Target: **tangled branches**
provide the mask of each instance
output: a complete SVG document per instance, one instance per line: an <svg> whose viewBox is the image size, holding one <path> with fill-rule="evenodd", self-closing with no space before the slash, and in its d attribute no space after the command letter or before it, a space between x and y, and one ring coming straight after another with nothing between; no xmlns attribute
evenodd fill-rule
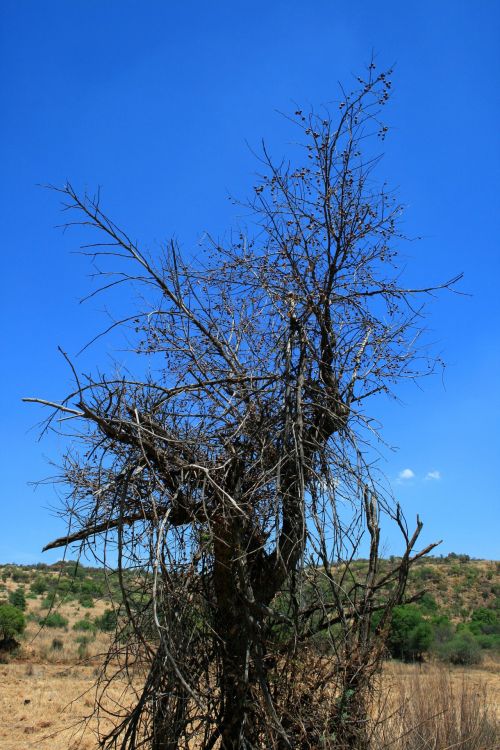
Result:
<svg viewBox="0 0 500 750"><path fill-rule="evenodd" d="M367 700L393 606L403 601L409 566L430 549L414 552L422 523L410 535L398 506L394 509L378 489L364 451L376 439L366 405L378 394L390 393L402 378L413 378L433 368L416 348L421 316L413 301L433 289L408 289L400 286L395 244L400 208L384 188L376 189L372 172L377 160L365 150L366 138L386 135L378 117L391 88L388 73L374 74L372 65L359 91L344 96L336 118L297 111L292 119L304 137L305 165L275 164L264 148L262 159L265 172L250 203L258 230L254 240L242 234L226 247L214 242L207 262L186 261L173 240L159 258L152 259L102 212L99 197L81 196L69 185L59 190L72 220L97 235L85 251L112 267L104 272L103 290L122 283L141 288L150 305L120 323L137 335L136 355L148 359L148 375L137 379L75 376L75 390L59 403L35 399L53 409L47 425L57 430L59 416L74 426L74 445L64 461L63 480L69 489L66 509L72 530L46 548L75 544L114 561L123 593L116 637L102 674L102 686L125 678L138 686L135 705L117 717L115 730L101 740L104 747L165 749L201 747L207 750L368 747ZM405 552L391 568L379 568L380 517L392 519L403 535ZM368 560L362 574L353 563L368 537ZM376 631L372 626L372 613L382 611Z"/></svg>

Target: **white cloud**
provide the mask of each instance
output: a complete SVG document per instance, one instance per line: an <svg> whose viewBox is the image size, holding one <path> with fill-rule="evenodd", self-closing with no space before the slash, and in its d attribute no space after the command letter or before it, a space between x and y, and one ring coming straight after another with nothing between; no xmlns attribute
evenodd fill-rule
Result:
<svg viewBox="0 0 500 750"><path fill-rule="evenodd" d="M436 470L432 470L434 471L429 471L426 475L425 479L428 480L433 480L437 481L441 479L441 475L440 471Z"/></svg>
<svg viewBox="0 0 500 750"><path fill-rule="evenodd" d="M414 472L409 468L406 468L400 472L398 476L399 480L408 480L414 478L415 476Z"/></svg>

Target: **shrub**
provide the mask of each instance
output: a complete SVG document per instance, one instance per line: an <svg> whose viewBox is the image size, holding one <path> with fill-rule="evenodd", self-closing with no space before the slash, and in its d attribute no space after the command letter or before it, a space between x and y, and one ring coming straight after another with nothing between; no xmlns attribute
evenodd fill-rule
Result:
<svg viewBox="0 0 500 750"><path fill-rule="evenodd" d="M91 638L87 635L78 635L75 639L76 642L80 644L87 645L91 642Z"/></svg>
<svg viewBox="0 0 500 750"><path fill-rule="evenodd" d="M76 622L73 626L73 630L78 631L96 631L96 624L90 620L86 619L83 619Z"/></svg>
<svg viewBox="0 0 500 750"><path fill-rule="evenodd" d="M438 607L437 603L434 597L430 593L426 592L422 596L419 601L419 606L422 612L429 614L435 613L437 611Z"/></svg>
<svg viewBox="0 0 500 750"><path fill-rule="evenodd" d="M102 631L107 632L112 632L115 630L117 623L117 615L116 611L111 609L105 611L102 616L96 618L95 621L96 626Z"/></svg>
<svg viewBox="0 0 500 750"><path fill-rule="evenodd" d="M44 618L41 621L42 626L53 628L65 628L68 624L68 620L58 612L52 612Z"/></svg>
<svg viewBox="0 0 500 750"><path fill-rule="evenodd" d="M464 630L458 633L449 641L441 645L437 651L440 658L455 665L468 666L480 663L482 659L481 654L481 648L479 644L471 633Z"/></svg>
<svg viewBox="0 0 500 750"><path fill-rule="evenodd" d="M24 611L26 608L26 600L25 593L23 588L17 588L16 590L9 593L9 603L13 606L20 610Z"/></svg>
<svg viewBox="0 0 500 750"><path fill-rule="evenodd" d="M434 570L431 566L422 566L417 568L414 572L413 576L415 580L424 581L431 580L435 578L436 574Z"/></svg>
<svg viewBox="0 0 500 750"><path fill-rule="evenodd" d="M69 597L74 594L76 589L74 581L66 579L60 579L57 584L56 590L58 595L62 598Z"/></svg>
<svg viewBox="0 0 500 750"><path fill-rule="evenodd" d="M92 596L88 594L82 594L79 598L78 600L81 606L85 608L90 608L94 607L94 604Z"/></svg>
<svg viewBox="0 0 500 750"><path fill-rule="evenodd" d="M60 651L64 649L64 645L62 640L58 638L54 638L52 641L52 650L56 651Z"/></svg>
<svg viewBox="0 0 500 750"><path fill-rule="evenodd" d="M31 585L30 589L33 594L38 595L45 593L47 590L47 583L45 578L38 576Z"/></svg>
<svg viewBox="0 0 500 750"><path fill-rule="evenodd" d="M431 625L433 632L433 642L436 647L451 640L454 634L454 629L452 623L446 615L436 615L431 621Z"/></svg>
<svg viewBox="0 0 500 750"><path fill-rule="evenodd" d="M469 628L476 635L482 634L487 635L500 634L500 618L499 614L491 609L482 607L473 611Z"/></svg>
<svg viewBox="0 0 500 750"><path fill-rule="evenodd" d="M90 577L89 579L84 580L81 584L80 589L81 595L87 595L91 597L97 597L101 596L103 592L103 588L101 584Z"/></svg>
<svg viewBox="0 0 500 750"><path fill-rule="evenodd" d="M9 641L22 634L25 628L25 618L23 612L11 604L0 605L0 641Z"/></svg>
<svg viewBox="0 0 500 750"><path fill-rule="evenodd" d="M53 606L56 599L56 595L55 592L50 592L43 600L41 606L44 609L49 609Z"/></svg>
<svg viewBox="0 0 500 750"><path fill-rule="evenodd" d="M17 568L16 568L12 570L11 576L14 581L19 583L23 582L27 582L29 579L29 575L27 572Z"/></svg>
<svg viewBox="0 0 500 750"><path fill-rule="evenodd" d="M388 647L392 656L407 661L415 659L421 659L424 652L428 650L432 641L432 627L423 617L418 607L414 605L402 605L394 608L388 639Z"/></svg>
<svg viewBox="0 0 500 750"><path fill-rule="evenodd" d="M66 567L67 573L70 577L75 578L84 578L86 575L86 571L84 566L77 561L66 561Z"/></svg>
<svg viewBox="0 0 500 750"><path fill-rule="evenodd" d="M480 634L474 637L481 649L494 650L500 650L500 636L497 634Z"/></svg>
<svg viewBox="0 0 500 750"><path fill-rule="evenodd" d="M408 652L405 658L420 660L422 659L424 653L428 651L433 641L433 634L431 626L427 621L422 621L410 632Z"/></svg>
<svg viewBox="0 0 500 750"><path fill-rule="evenodd" d="M83 640L83 637L82 639L79 643L78 650L78 655L79 659L84 659L88 658L89 654L88 643L89 645L89 640L87 639Z"/></svg>

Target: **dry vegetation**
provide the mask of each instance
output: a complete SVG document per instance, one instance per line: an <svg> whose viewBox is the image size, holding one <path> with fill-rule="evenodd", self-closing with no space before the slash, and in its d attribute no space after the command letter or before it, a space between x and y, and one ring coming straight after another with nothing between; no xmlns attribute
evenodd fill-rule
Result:
<svg viewBox="0 0 500 750"><path fill-rule="evenodd" d="M383 676L378 707L389 720L381 725L376 735L376 747L397 750L423 750L454 747L464 750L485 750L498 748L499 737L495 725L495 718L500 716L500 675L489 668L462 670L428 666L389 664ZM96 719L87 720L93 711L94 699L95 665L78 663L73 666L18 660L0 666L0 675L3 687L0 696L0 745L3 750L19 750L23 748L40 748L44 750L95 750L97 746L97 730L109 729L109 720L103 719L100 728ZM109 698L119 705L126 703L126 697L116 685Z"/></svg>
<svg viewBox="0 0 500 750"><path fill-rule="evenodd" d="M91 750L97 746L95 721L90 724L82 737L83 722L92 712L94 697L92 687L94 679L94 667L78 664L72 667L55 664L44 664L16 660L0 667L0 673L3 686L0 699L0 709L2 718L0 732L0 743L4 750L17 750L21 748L50 748L54 750L72 749Z"/></svg>
<svg viewBox="0 0 500 750"><path fill-rule="evenodd" d="M405 665L394 663L386 666L379 698L379 709L382 720L375 733L374 746L379 750L390 748L394 750L447 750L454 747L463 750L492 750L499 747L498 720L500 713L500 678L496 664L487 665L482 669L453 669L431 664L425 665Z"/></svg>
<svg viewBox="0 0 500 750"><path fill-rule="evenodd" d="M55 750L92 750L98 746L98 733L110 729L112 717L101 716L99 721L93 715L96 694L95 683L102 656L108 649L109 635L100 631L87 633L73 629L76 623L87 618L93 620L109 608L109 601L95 599L91 608L84 607L76 600L56 601L51 609L44 608L44 595L26 599L26 611L27 625L19 650L11 657L3 654L0 670L2 689L0 693L0 747L4 750L18 750L22 748L37 748ZM42 627L33 617L42 617L50 611L59 613L69 622L63 627ZM116 686L109 692L107 706L111 713L128 702L121 686ZM16 590L20 583L8 578L4 583L4 594ZM57 571L43 573L56 581L59 575ZM32 570L26 590L38 571Z"/></svg>
<svg viewBox="0 0 500 750"><path fill-rule="evenodd" d="M98 631L85 637L72 626L86 617L95 619L109 607L109 601L96 599L91 608L84 607L76 600L58 601L54 609L69 621L65 628L41 628L30 614L39 616L48 611L42 608L44 598L43 594L26 600L27 627L19 651L0 665L0 747L4 750L36 748L51 750L96 750L99 731L109 730L113 719L102 714L100 720L92 716L95 702L95 682L101 661L100 654L106 653L109 635ZM374 716L385 717L373 736L375 750L444 750L452 747L467 750L488 750L500 747L500 740L496 726L500 713L500 677L497 658L487 653L480 668L446 667L431 663L419 665L402 664L395 661L386 663L374 707ZM445 564L431 561L422 566L436 596L450 603L453 592L475 576L476 587L463 592L468 606L473 608L480 601L486 601L486 585L489 603L498 577L496 564L482 561L469 562L457 569L454 562ZM107 708L114 713L129 702L125 687L116 683L108 694ZM20 583L9 578L3 582L5 595L17 588ZM26 584L26 591L38 572L33 570ZM56 571L44 575L58 576ZM439 569L441 581L435 575ZM53 645L62 642L62 648Z"/></svg>

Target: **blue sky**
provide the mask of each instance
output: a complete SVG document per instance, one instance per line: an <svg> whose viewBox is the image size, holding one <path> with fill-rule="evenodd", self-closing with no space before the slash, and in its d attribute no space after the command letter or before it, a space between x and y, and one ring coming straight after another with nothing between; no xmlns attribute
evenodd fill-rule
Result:
<svg viewBox="0 0 500 750"><path fill-rule="evenodd" d="M40 554L43 544L64 530L50 508L58 503L54 489L45 483L35 490L27 483L48 476L65 443L54 436L37 443L40 410L20 403L24 395L58 399L71 384L67 368L57 352L58 344L73 355L105 323L103 298L79 306L78 300L92 289L88 263L75 253L79 238L53 228L61 221L56 196L36 186L41 183L64 184L68 179L79 188L101 186L106 211L150 249L174 234L189 253L205 230L220 235L236 220L228 195L248 195L258 166L247 144L257 149L263 136L274 154L286 153L289 128L277 112L318 105L337 97L337 81L350 82L374 51L381 68L395 64L394 96L385 116L391 128L379 174L397 187L406 207L404 231L424 238L403 248L411 281L439 282L463 270L462 290L471 296L442 295L431 307L428 324L436 352L448 362L444 375L401 390L401 402L376 404L387 442L399 450L385 452L381 463L410 519L419 511L425 523L424 542L444 537L441 552L464 552L477 557L498 558L500 404L497 382L500 370L498 213L500 90L500 4L495 0L422 0L413 3L322 0L186 2L111 0L3 0L0 10L1 118L2 291L3 366L1 372L1 487L0 562L54 561L59 553ZM76 361L82 370L107 365L113 341L89 349Z"/></svg>

